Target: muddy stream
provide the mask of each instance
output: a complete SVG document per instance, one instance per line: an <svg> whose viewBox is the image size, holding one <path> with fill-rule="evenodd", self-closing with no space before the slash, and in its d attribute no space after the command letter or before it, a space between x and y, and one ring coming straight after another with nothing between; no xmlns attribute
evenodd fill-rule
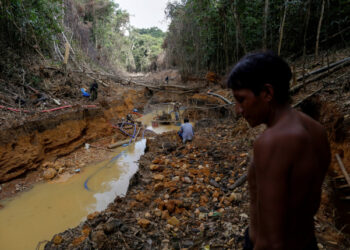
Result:
<svg viewBox="0 0 350 250"><path fill-rule="evenodd" d="M87 215L95 211L102 211L114 200L116 196L124 196L127 191L130 179L138 169L137 162L144 151L147 141L143 139L126 147L119 147L115 152L111 153L110 158L102 162L84 167L79 174L71 175L63 175L58 179L53 181L37 184L31 189L13 198L1 201L5 208L0 210L0 249L13 250L36 249L39 242L51 239L54 234L76 226L85 219ZM160 125L156 127L152 127L151 121L155 114L159 114L159 110L143 116L139 120L151 130L157 133L180 129L174 125Z"/></svg>

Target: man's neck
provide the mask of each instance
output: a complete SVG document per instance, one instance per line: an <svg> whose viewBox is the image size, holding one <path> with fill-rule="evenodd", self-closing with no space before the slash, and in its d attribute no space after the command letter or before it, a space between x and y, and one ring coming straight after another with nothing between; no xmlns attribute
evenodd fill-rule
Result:
<svg viewBox="0 0 350 250"><path fill-rule="evenodd" d="M269 128L274 126L288 113L292 110L289 104L282 104L284 105L278 104L272 104L272 106L268 115L266 124Z"/></svg>

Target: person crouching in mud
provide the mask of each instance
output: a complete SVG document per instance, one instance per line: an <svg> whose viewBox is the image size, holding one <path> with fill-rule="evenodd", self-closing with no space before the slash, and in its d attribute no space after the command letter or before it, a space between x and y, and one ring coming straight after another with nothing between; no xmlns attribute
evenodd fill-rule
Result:
<svg viewBox="0 0 350 250"><path fill-rule="evenodd" d="M189 120L188 118L184 118L184 124L182 124L180 130L179 129L178 134L183 142L184 143L186 143L188 141L192 141L192 140L194 136L194 131L192 126L189 122Z"/></svg>
<svg viewBox="0 0 350 250"><path fill-rule="evenodd" d="M292 75L290 68L284 60L270 52L246 55L231 71L228 81L228 86L232 89L236 101L235 106L236 113L243 116L252 128L261 124L266 124L267 128L254 143L254 158L248 170L248 181L250 196L250 224L246 232L244 249L264 249L303 250L318 249L314 229L314 217L320 205L321 189L330 161L330 149L325 130L319 123L308 116L292 108L289 104L289 83Z"/></svg>

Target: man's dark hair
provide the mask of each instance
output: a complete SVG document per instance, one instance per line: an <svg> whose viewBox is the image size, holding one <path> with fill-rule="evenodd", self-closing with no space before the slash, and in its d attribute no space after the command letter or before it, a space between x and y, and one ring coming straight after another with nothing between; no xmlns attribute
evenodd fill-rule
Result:
<svg viewBox="0 0 350 250"><path fill-rule="evenodd" d="M265 84L271 84L274 90L274 98L277 102L282 104L286 103L290 100L289 85L292 75L289 65L280 57L272 52L260 52L247 55L240 60L231 71L227 83L228 87L234 90L243 89L249 89L257 96L263 90Z"/></svg>
<svg viewBox="0 0 350 250"><path fill-rule="evenodd" d="M189 119L188 118L184 118L184 123L188 123L189 121Z"/></svg>

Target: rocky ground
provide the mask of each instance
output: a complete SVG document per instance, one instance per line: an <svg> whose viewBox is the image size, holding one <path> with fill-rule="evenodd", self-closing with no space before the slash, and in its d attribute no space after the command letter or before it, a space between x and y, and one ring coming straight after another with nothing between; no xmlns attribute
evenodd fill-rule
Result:
<svg viewBox="0 0 350 250"><path fill-rule="evenodd" d="M179 141L175 132L170 132L148 140L146 152L139 162L140 167L139 171L133 178L127 195L123 198L117 198L105 211L89 215L87 220L77 227L58 234L46 245L44 249L242 249L244 231L248 224L248 201L247 184L243 180L250 157L250 150L253 140L264 127L251 130L243 120L239 120L236 124L227 119L221 121L201 120L196 125L196 137L194 141L185 145ZM331 249L345 249L349 246L344 235L335 228L333 223L334 217L331 213L332 207L321 207L316 219L316 231L320 248ZM328 181L325 185L325 191L322 198L324 202L329 202L330 197Z"/></svg>

